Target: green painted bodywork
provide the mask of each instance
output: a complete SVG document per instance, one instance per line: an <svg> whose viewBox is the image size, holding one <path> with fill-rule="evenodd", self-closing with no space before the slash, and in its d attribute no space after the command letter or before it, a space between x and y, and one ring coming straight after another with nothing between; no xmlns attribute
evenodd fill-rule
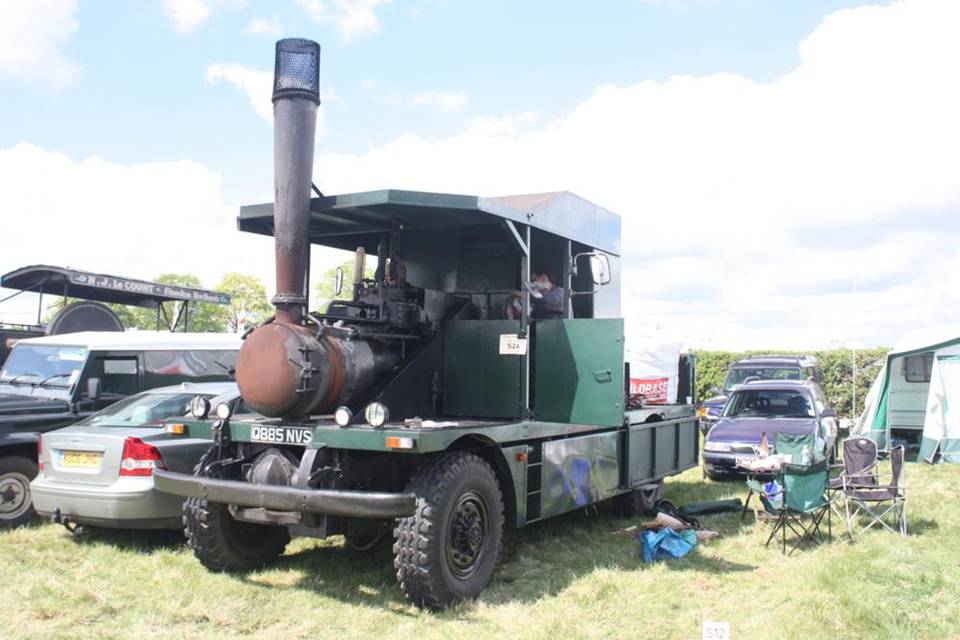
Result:
<svg viewBox="0 0 960 640"><path fill-rule="evenodd" d="M624 423L623 399L624 395L624 344L622 319L571 319L567 320L544 320L536 323L536 367L534 412L537 418L545 421L618 426Z"/></svg>
<svg viewBox="0 0 960 640"><path fill-rule="evenodd" d="M494 418L520 418L521 398L521 380L523 357L516 355L499 355L499 343L501 334L519 334L520 322L516 320L465 320L446 323L444 335L443 415Z"/></svg>
<svg viewBox="0 0 960 640"><path fill-rule="evenodd" d="M250 442L251 427L262 425L313 429L310 447L407 454L437 454L468 441L471 447L494 447L502 458L510 482L516 508L514 525L518 528L535 521L580 508L631 490L698 465L699 431L692 407L666 407L629 411L623 415L625 424L618 427L536 421L482 421L460 420L453 424L441 422L436 426L406 427L397 423L378 430L366 425L352 425L343 429L328 419L308 424L282 423L276 420L251 421L237 417L229 425L231 439L236 442ZM212 421L188 421L185 437L212 439ZM389 437L411 438L413 449L392 449L385 446Z"/></svg>

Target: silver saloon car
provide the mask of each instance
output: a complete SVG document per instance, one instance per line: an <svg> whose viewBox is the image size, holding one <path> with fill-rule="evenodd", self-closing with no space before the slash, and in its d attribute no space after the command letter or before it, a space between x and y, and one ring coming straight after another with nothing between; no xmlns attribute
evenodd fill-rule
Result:
<svg viewBox="0 0 960 640"><path fill-rule="evenodd" d="M241 402L236 382L189 383L150 390L122 400L74 425L43 434L39 446L39 473L30 485L36 512L71 528L75 525L130 529L181 529L182 498L154 491L152 473L157 468L190 473L210 445L209 440L193 439L178 434L178 419L188 416L194 397L205 397L212 407L227 402L236 413Z"/></svg>

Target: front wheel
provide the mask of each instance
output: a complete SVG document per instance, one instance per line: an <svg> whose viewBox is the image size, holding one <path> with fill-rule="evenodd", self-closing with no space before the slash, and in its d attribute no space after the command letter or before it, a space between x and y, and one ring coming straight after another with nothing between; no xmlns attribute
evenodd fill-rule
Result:
<svg viewBox="0 0 960 640"><path fill-rule="evenodd" d="M33 508L30 491L30 482L37 475L38 469L37 463L30 459L18 456L0 458L0 529L14 528L39 519Z"/></svg>
<svg viewBox="0 0 960 640"><path fill-rule="evenodd" d="M418 497L415 515L399 519L394 530L394 563L401 588L418 607L438 610L477 596L489 583L499 560L503 537L504 516L503 501L499 485L491 467L479 456L466 452L452 452L420 468L408 487Z"/></svg>
<svg viewBox="0 0 960 640"><path fill-rule="evenodd" d="M210 570L222 572L246 571L261 568L281 555L290 540L289 533L285 527L242 522L233 518L227 505L196 498L188 498L183 505L183 522L187 543L201 563ZM220 472L213 472L208 477L221 477Z"/></svg>

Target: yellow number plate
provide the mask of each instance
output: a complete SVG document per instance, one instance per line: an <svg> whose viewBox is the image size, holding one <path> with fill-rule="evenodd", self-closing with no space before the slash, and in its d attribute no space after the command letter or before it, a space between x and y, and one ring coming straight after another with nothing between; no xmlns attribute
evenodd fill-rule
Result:
<svg viewBox="0 0 960 640"><path fill-rule="evenodd" d="M65 467L96 467L100 465L101 453L90 451L64 451L62 455L62 465Z"/></svg>

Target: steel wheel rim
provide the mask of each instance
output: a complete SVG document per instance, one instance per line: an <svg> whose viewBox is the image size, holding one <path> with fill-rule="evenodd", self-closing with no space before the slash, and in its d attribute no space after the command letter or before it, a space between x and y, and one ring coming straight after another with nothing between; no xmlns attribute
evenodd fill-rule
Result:
<svg viewBox="0 0 960 640"><path fill-rule="evenodd" d="M451 514L447 534L447 563L454 576L462 580L470 577L478 570L487 552L490 522L486 502L478 493L470 491L461 495Z"/></svg>
<svg viewBox="0 0 960 640"><path fill-rule="evenodd" d="M30 507L29 488L30 480L23 474L12 472L0 475L0 518L9 519L15 519L27 512Z"/></svg>

